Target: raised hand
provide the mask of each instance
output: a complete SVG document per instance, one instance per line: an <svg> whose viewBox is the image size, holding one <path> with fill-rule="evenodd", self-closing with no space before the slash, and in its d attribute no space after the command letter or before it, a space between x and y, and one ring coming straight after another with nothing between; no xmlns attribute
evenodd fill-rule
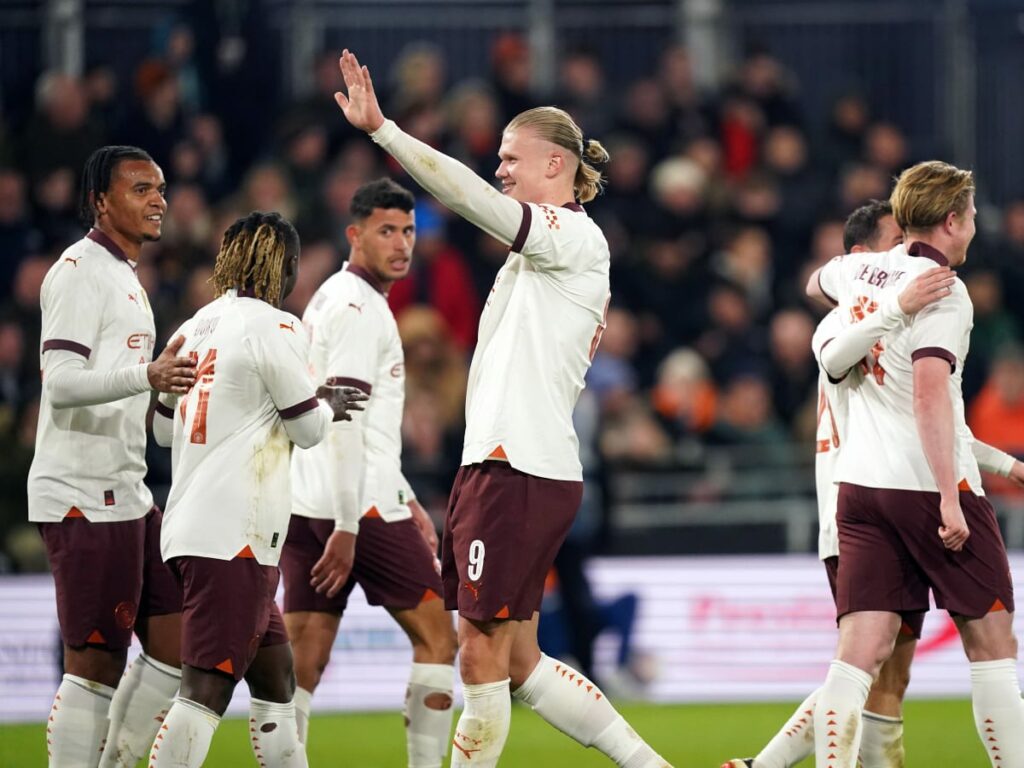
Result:
<svg viewBox="0 0 1024 768"><path fill-rule="evenodd" d="M156 391L174 394L186 394L195 382L196 362L189 357L178 357L177 353L185 341L184 335L179 335L167 345L157 359L150 363L147 368L147 374L150 385Z"/></svg>
<svg viewBox="0 0 1024 768"><path fill-rule="evenodd" d="M939 266L922 273L915 278L899 295L899 301L900 309L907 315L914 315L926 306L950 294L956 279L956 273L948 267Z"/></svg>
<svg viewBox="0 0 1024 768"><path fill-rule="evenodd" d="M335 92L335 99L348 121L355 127L368 133L374 132L384 123L385 119L378 102L370 74L366 66L361 66L354 54L345 49L339 61L339 66L344 80L347 93Z"/></svg>
<svg viewBox="0 0 1024 768"><path fill-rule="evenodd" d="M356 388L330 386L325 384L317 388L316 397L325 400L334 413L334 421L352 421L351 411L364 411L362 403L368 399L368 395Z"/></svg>

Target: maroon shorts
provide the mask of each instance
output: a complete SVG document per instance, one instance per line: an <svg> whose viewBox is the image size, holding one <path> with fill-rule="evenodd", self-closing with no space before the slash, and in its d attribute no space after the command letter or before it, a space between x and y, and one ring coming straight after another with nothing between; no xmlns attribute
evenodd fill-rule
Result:
<svg viewBox="0 0 1024 768"><path fill-rule="evenodd" d="M911 636L916 639L920 639L923 627L925 612L904 612L901 616L903 622L900 629L901 634ZM837 590L839 567L839 556L832 556L822 561L825 567L828 581L834 602L838 605ZM837 623L839 617L837 614Z"/></svg>
<svg viewBox="0 0 1024 768"><path fill-rule="evenodd" d="M499 619L528 620L540 608L545 580L582 500L583 482L541 478L520 472L506 462L488 461L459 468L452 490L444 529L442 549L442 574L446 609L458 611L461 616L480 621Z"/></svg>
<svg viewBox="0 0 1024 768"><path fill-rule="evenodd" d="M126 649L131 643L131 636L137 618L180 612L182 603L181 590L170 570L160 557L159 543L162 512L156 506L145 516L132 521L92 523L84 517L68 517L59 523L38 523L55 582L58 619L64 643L75 648L90 645L113 650Z"/></svg>
<svg viewBox="0 0 1024 768"><path fill-rule="evenodd" d="M1006 551L992 507L987 500L968 491L960 491L960 503L971 534L961 552L947 551L937 533L941 522L938 493L869 488L841 482L839 492L837 518L841 557L837 588L837 608L840 616L850 612L870 610L892 611L902 614L928 610L928 589L932 590L937 606L959 617L978 618L995 609L1014 610L1013 589Z"/></svg>
<svg viewBox="0 0 1024 768"><path fill-rule="evenodd" d="M181 556L168 561L182 583L184 598L182 621L182 662L202 670L218 670L233 677L237 681L242 679L259 648L287 643L288 638L280 612L274 601L280 574L277 567L262 565L252 558L225 560L195 556Z"/></svg>
<svg viewBox="0 0 1024 768"><path fill-rule="evenodd" d="M378 517L364 516L360 521L352 572L342 590L332 598L317 593L310 583L311 569L323 553L324 545L334 529L334 521L292 515L280 563L285 585L284 612L311 611L342 614L347 606L348 598L356 584L361 587L370 605L379 605L394 610L411 609L428 600L441 598L442 587L435 554L430 549L413 519L389 523Z"/></svg>

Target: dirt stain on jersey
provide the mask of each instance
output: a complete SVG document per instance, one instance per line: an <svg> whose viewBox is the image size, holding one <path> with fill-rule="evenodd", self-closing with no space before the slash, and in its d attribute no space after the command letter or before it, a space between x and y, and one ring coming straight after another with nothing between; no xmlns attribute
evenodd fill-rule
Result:
<svg viewBox="0 0 1024 768"><path fill-rule="evenodd" d="M267 441L263 444L255 447L249 463L252 481L250 488L249 516L246 528L246 537L251 545L269 549L271 543L270 538L273 532L268 529L263 531L257 523L264 505L276 503L271 489L282 473L286 475L289 471L290 443L282 424L278 422L272 428Z"/></svg>

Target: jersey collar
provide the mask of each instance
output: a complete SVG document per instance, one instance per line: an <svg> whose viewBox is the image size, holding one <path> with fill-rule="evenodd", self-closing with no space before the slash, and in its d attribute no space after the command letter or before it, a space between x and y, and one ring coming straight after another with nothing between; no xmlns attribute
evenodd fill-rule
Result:
<svg viewBox="0 0 1024 768"><path fill-rule="evenodd" d="M136 263L129 259L123 250L105 233L101 229L93 228L87 233L86 237L104 248L115 257L129 264L134 270L136 267Z"/></svg>
<svg viewBox="0 0 1024 768"><path fill-rule="evenodd" d="M906 252L911 256L929 258L935 262L940 266L949 266L948 260L940 251L928 244L920 241L914 241Z"/></svg>
<svg viewBox="0 0 1024 768"><path fill-rule="evenodd" d="M366 282L380 294L386 296L387 294L379 280L370 272L364 268L353 264L350 260L347 264L347 270Z"/></svg>
<svg viewBox="0 0 1024 768"><path fill-rule="evenodd" d="M586 213L585 210L581 204L574 202L563 204L562 208L566 208L575 212Z"/></svg>

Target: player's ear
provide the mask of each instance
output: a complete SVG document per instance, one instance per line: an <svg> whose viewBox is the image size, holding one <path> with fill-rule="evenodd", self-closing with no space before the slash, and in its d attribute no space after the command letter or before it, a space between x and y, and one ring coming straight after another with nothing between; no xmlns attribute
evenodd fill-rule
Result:
<svg viewBox="0 0 1024 768"><path fill-rule="evenodd" d="M952 233L955 222L957 215L955 211L949 211L944 220L944 228L947 233Z"/></svg>
<svg viewBox="0 0 1024 768"><path fill-rule="evenodd" d="M98 216L105 211L106 205L105 197L104 193L89 192L89 200L93 209Z"/></svg>
<svg viewBox="0 0 1024 768"><path fill-rule="evenodd" d="M564 158L560 152L551 152L548 161L546 169L547 173L546 172L547 177L551 178L560 174L564 166Z"/></svg>
<svg viewBox="0 0 1024 768"><path fill-rule="evenodd" d="M353 223L348 225L345 230L346 237L351 249L355 249L362 228L357 224Z"/></svg>

